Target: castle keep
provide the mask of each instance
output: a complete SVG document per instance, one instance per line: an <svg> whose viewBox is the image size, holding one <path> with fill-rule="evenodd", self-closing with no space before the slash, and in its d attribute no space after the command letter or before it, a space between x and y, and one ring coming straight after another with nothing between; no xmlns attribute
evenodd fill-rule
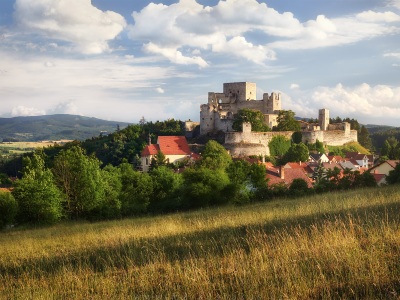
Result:
<svg viewBox="0 0 400 300"><path fill-rule="evenodd" d="M281 95L276 93L269 94L267 93L263 94L263 99L259 100L255 100L256 96L256 84L248 82L237 82L233 83L223 83L223 93L208 92L208 103L200 106L200 134L202 135L216 131L228 132L232 130L234 115L241 109L252 109L261 111L264 115L265 123L269 125L271 128L277 124L277 120L278 114L281 109Z"/></svg>
<svg viewBox="0 0 400 300"><path fill-rule="evenodd" d="M232 128L234 116L241 109L251 109L261 111L264 115L264 121L271 128L277 125L277 119L281 106L281 96L279 93L263 94L263 99L259 100L255 100L256 96L256 84L248 82L237 82L233 83L224 83L222 93L208 92L208 103L200 106L200 135L221 131L225 133L225 142L224 146L229 150L232 156L270 155L268 144L275 135L282 135L290 139L293 133L288 131L284 132L251 132L251 123L243 123L243 132L235 132ZM302 135L302 142L311 144L320 141L327 145L338 146L350 142L357 141L357 130L350 130L350 123L329 124L329 109L319 109L319 123L308 123L300 120Z"/></svg>

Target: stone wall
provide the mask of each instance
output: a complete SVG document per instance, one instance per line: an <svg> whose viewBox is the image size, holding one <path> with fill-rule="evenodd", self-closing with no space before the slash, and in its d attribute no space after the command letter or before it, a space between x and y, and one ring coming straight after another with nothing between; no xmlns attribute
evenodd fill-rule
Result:
<svg viewBox="0 0 400 300"><path fill-rule="evenodd" d="M243 132L225 132L225 148L230 151L231 155L236 157L240 156L261 155L270 155L269 144L273 137L279 135L283 136L287 139L291 139L293 133L292 131L278 132L251 132L251 126L245 125ZM320 130L316 131L310 131L302 132L303 137L302 138L303 143L315 143L317 139L327 145L336 146L340 146L349 142L357 142L357 130L349 130L349 126L345 125L345 130L338 130L324 131Z"/></svg>
<svg viewBox="0 0 400 300"><path fill-rule="evenodd" d="M253 155L270 155L269 147L268 145L271 140L275 136L281 135L288 139L291 139L293 132L289 131L285 132L247 132L225 132L225 142L224 146L229 150L232 156L240 156L244 154L244 152L246 156Z"/></svg>

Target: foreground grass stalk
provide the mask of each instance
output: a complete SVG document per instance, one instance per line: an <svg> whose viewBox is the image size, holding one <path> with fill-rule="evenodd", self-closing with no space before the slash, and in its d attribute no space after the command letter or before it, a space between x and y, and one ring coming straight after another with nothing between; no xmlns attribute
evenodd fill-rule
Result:
<svg viewBox="0 0 400 300"><path fill-rule="evenodd" d="M0 299L217 299L355 299L396 299L400 297L400 189L390 187L383 189L372 189L317 196L293 200L282 200L240 207L226 207L165 216L96 223L81 223L65 224L47 228L8 231L0 233Z"/></svg>

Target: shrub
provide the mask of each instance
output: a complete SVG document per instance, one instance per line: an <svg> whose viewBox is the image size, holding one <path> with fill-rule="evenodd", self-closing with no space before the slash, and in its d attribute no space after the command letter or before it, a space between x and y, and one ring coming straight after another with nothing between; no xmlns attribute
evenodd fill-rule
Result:
<svg viewBox="0 0 400 300"><path fill-rule="evenodd" d="M15 217L17 213L17 203L14 198L10 192L6 192L0 191L0 229L5 227L7 225L13 224L15 220Z"/></svg>

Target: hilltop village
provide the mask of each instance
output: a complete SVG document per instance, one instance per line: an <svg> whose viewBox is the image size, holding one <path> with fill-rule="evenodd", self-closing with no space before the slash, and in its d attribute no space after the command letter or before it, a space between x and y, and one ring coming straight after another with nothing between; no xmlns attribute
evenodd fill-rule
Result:
<svg viewBox="0 0 400 300"><path fill-rule="evenodd" d="M231 83L223 83L223 92L208 92L208 103L200 105L200 122L185 121L186 137L192 138L195 128L199 128L200 136L211 136L216 133L223 133L224 137L223 146L233 158L262 163L266 166L269 186L280 182L289 186L295 178L303 178L311 188L317 168L332 170L336 168L342 172L346 170L357 171L361 173L375 166L377 159L376 155L363 154L356 151L351 151L342 156L338 155L329 155L323 152L311 153L305 161L289 162L281 166L275 166L271 163L266 163L264 158L271 155L270 144L274 137L281 136L288 140L292 139L294 131L278 131L258 132L252 131L250 122L243 122L242 131L236 131L233 127L235 117L240 110L245 109L260 111L264 117L264 123L272 128L278 124L278 117L282 109L282 98L280 93L264 93L262 99L256 100L256 83L246 82L235 82ZM318 122L316 123L298 120L301 130L301 138L303 143L307 145L321 143L324 147L333 146L339 146L358 141L358 135L357 130L353 130L348 122L330 124L329 109L321 108L318 112ZM183 137L159 137L157 144L146 146L142 153L142 168L145 172L149 170L151 161L159 151L168 153L167 158L169 162L200 159L199 155L192 152ZM395 166L397 161L390 161L384 165L388 168L375 168L373 175L380 185L385 182L384 178ZM164 141L169 140L169 145Z"/></svg>

